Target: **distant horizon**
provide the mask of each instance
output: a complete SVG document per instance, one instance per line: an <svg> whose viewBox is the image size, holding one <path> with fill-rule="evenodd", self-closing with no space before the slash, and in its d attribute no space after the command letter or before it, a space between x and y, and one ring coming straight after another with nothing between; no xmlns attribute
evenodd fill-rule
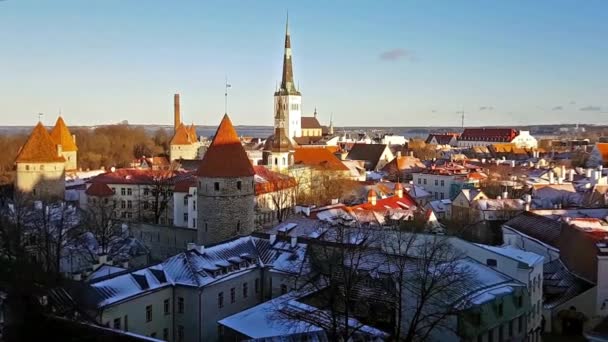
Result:
<svg viewBox="0 0 608 342"><path fill-rule="evenodd" d="M467 121L480 126L502 125L507 126L529 125L529 121L557 124L575 119L584 124L608 124L608 71L607 20L608 1L590 0L581 3L567 0L482 2L478 1L394 2L389 1L337 3L313 0L303 3L270 0L263 2L205 2L186 0L180 2L120 0L89 1L73 0L38 1L34 0L0 1L0 31L11 33L4 36L0 85L0 116L4 125L35 125L39 111L50 117L60 112L71 125L97 125L124 120L149 124L172 121L172 94L181 93L183 121L201 124L218 123L224 110L224 88L226 77L230 84L228 106L233 122L245 125L273 125L273 94L281 74L286 15L288 9L295 81L302 94L303 113L310 116L316 107L322 122L328 122L332 112L335 126L460 126L460 111L465 111Z"/></svg>

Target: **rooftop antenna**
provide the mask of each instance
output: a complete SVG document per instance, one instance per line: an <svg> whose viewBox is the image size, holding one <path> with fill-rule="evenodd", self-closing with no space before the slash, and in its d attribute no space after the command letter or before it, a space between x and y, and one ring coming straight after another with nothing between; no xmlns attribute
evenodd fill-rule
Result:
<svg viewBox="0 0 608 342"><path fill-rule="evenodd" d="M45 113L40 113L39 111L38 116L39 122L41 122L41 119L44 114Z"/></svg>
<svg viewBox="0 0 608 342"><path fill-rule="evenodd" d="M456 113L461 114L461 125L463 130L464 130L464 126L465 114L464 110L462 110Z"/></svg>
<svg viewBox="0 0 608 342"><path fill-rule="evenodd" d="M232 85L228 83L227 76L225 78L225 114L228 114L227 110L228 100L228 88L232 87L230 86Z"/></svg>

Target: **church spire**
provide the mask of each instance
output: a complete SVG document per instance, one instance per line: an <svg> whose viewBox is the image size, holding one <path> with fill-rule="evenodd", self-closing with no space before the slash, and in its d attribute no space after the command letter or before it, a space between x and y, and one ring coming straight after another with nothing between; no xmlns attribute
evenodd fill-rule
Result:
<svg viewBox="0 0 608 342"><path fill-rule="evenodd" d="M278 92L282 95L300 95L298 91L295 86L293 75L292 58L291 43L290 39L289 24L288 14L287 16L285 34L284 56L282 78L281 84L280 88Z"/></svg>

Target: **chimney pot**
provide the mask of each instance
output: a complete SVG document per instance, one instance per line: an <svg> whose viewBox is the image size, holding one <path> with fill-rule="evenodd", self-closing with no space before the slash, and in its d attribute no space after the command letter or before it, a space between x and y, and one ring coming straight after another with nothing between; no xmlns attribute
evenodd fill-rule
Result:
<svg viewBox="0 0 608 342"><path fill-rule="evenodd" d="M188 251L196 249L196 244L192 242L189 242L187 245L187 249Z"/></svg>
<svg viewBox="0 0 608 342"><path fill-rule="evenodd" d="M295 237L291 237L291 247L294 248L296 247L297 243L297 236L293 236Z"/></svg>

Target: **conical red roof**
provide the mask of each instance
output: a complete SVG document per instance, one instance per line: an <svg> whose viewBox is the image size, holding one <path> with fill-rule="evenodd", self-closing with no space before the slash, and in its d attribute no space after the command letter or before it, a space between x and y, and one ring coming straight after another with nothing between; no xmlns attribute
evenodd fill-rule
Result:
<svg viewBox="0 0 608 342"><path fill-rule="evenodd" d="M233 125L227 114L225 114L218 128L211 144L207 150L198 168L197 175L201 177L211 177L224 178L254 176L255 173L252 165L244 149Z"/></svg>
<svg viewBox="0 0 608 342"><path fill-rule="evenodd" d="M59 116L54 127L51 131L50 134L55 144L62 144L62 151L78 151L77 147L71 134L62 117Z"/></svg>
<svg viewBox="0 0 608 342"><path fill-rule="evenodd" d="M49 134L45 127L44 127L40 121L35 127L25 143L17 155L15 162L22 163L42 163L65 162L64 156L58 156L56 145Z"/></svg>

